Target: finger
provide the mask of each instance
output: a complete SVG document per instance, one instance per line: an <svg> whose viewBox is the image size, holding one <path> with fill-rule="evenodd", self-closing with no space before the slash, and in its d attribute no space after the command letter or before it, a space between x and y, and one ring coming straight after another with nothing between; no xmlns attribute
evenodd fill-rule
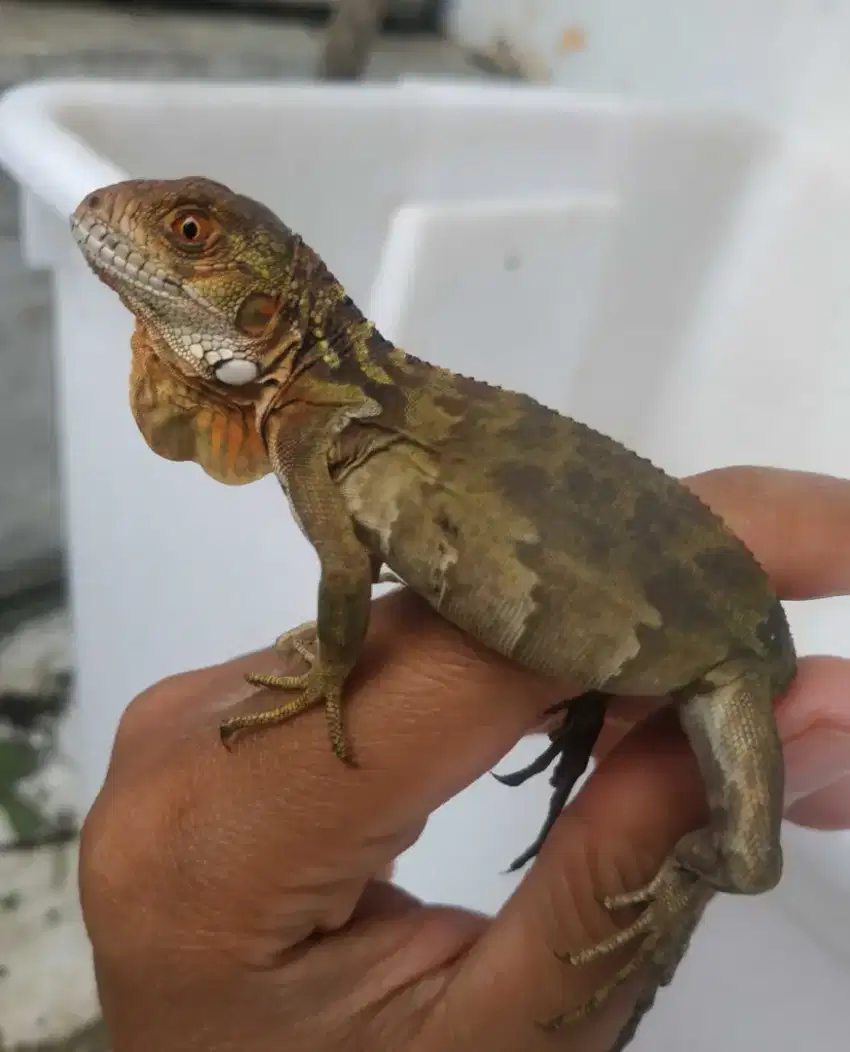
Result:
<svg viewBox="0 0 850 1052"><path fill-rule="evenodd" d="M850 481L820 474L759 467L731 467L707 472L682 480L717 512L753 551L770 576L774 586L782 598L794 600L839 595L850 593L850 546L846 541L850 528Z"/></svg>
<svg viewBox="0 0 850 1052"><path fill-rule="evenodd" d="M552 1034L539 1032L531 1025L577 1008L625 962L634 948L579 969L557 960L557 955L587 947L616 930L616 923L599 904L602 897L639 886L651 878L678 838L707 817L704 792L693 757L671 713L665 711L647 723L608 756L573 804L568 807L523 883L469 955L443 997L441 1016L429 1025L427 1047L523 1048L527 1052L553 1048ZM566 1046L602 1052L609 1047L630 1013L644 977L638 976L612 997L609 1008L564 1034ZM459 1026L469 1041L455 1045L448 1038ZM620 924L630 919L625 911L616 917Z"/></svg>
<svg viewBox="0 0 850 1052"><path fill-rule="evenodd" d="M800 826L823 831L830 831L850 829L850 775L846 775L826 788L815 792L798 800L789 807L786 816L790 821Z"/></svg>
<svg viewBox="0 0 850 1052"><path fill-rule="evenodd" d="M396 860L392 860L388 863L381 865L374 875L375 879L389 884L392 881L396 871L397 865Z"/></svg>
<svg viewBox="0 0 850 1052"><path fill-rule="evenodd" d="M776 712L778 725L785 747L789 804L827 786L850 771L850 659L831 656L806 656L799 660L797 678L787 694L777 701ZM611 708L594 755L598 759L608 754L643 720L667 704L663 698L618 698Z"/></svg>
<svg viewBox="0 0 850 1052"><path fill-rule="evenodd" d="M669 697L630 697L618 696L610 705L606 714L605 723L599 737L593 754L596 759L600 759L609 753L639 724L671 704Z"/></svg>
<svg viewBox="0 0 850 1052"><path fill-rule="evenodd" d="M133 705L122 723L106 785L87 826L87 872L109 864L117 886L132 886L136 873L151 872L161 887L145 889L149 900L161 894L162 908L173 913L175 878L184 879L171 846L180 843L182 856L207 858L207 878L183 911L169 918L169 935L178 941L213 915L218 923L244 927L245 915L279 911L282 902L303 902L304 909L280 939L298 941L318 927L327 931L346 923L364 882L414 842L431 812L493 765L539 720L541 712L562 697L563 689L492 655L483 660L482 650L409 593L387 595L375 603L364 659L352 679L345 707L346 729L355 748L356 770L341 763L331 751L322 709L307 712L288 724L237 740L231 751L220 745L218 722L241 706L256 709L274 706L278 697L246 685L244 673L280 669L281 659L270 651L173 679ZM103 913L101 939L109 940L109 918ZM305 901L305 871L310 873L311 898Z"/></svg>
<svg viewBox="0 0 850 1052"><path fill-rule="evenodd" d="M831 787L842 783L850 773L850 707L847 703L850 692L850 660L836 657L811 657L801 660L799 675L788 694L777 706L777 724L783 739L786 763L786 796L788 816L797 823L819 827L825 822L832 828L850 825L850 796L844 797L843 806Z"/></svg>

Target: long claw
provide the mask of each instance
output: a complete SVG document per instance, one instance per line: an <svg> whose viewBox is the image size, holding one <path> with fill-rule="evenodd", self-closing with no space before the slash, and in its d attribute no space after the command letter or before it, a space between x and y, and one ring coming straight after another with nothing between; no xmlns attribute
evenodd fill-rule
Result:
<svg viewBox="0 0 850 1052"><path fill-rule="evenodd" d="M281 676L273 674L249 674L244 675L246 680L249 684L272 690L290 691L295 690L301 690L306 687L309 673L289 676Z"/></svg>
<svg viewBox="0 0 850 1052"><path fill-rule="evenodd" d="M614 992L618 988L636 973L643 963L640 955L635 955L632 959L620 968L608 983L598 989L572 1012L562 1014L543 1024L544 1029L556 1030L579 1023L600 1009Z"/></svg>
<svg viewBox="0 0 850 1052"><path fill-rule="evenodd" d="M354 762L344 733L341 700L341 687L332 676L327 676L317 662L314 654L298 639L289 639L289 645L302 655L310 666L309 672L300 675L284 676L269 674L246 674L245 679L252 685L275 691L297 691L298 695L289 701L261 712L247 713L232 717L222 723L219 729L221 741L227 748L235 733L245 730L259 730L279 725L320 704L324 705L329 735L334 754L347 765L352 766Z"/></svg>
<svg viewBox="0 0 850 1052"><path fill-rule="evenodd" d="M500 784L510 787L519 787L532 777L545 771L564 749L564 743L559 734L546 749L534 760L525 767L513 773L501 775L491 771L492 775Z"/></svg>
<svg viewBox="0 0 850 1052"><path fill-rule="evenodd" d="M246 680L253 685L275 690L298 690L302 692L299 696L286 703L261 712L247 713L232 717L222 723L219 729L222 742L227 746L235 734L240 731L250 729L256 730L277 725L285 722L314 705L320 700L308 686L309 673L300 676L246 675Z"/></svg>
<svg viewBox="0 0 850 1052"><path fill-rule="evenodd" d="M570 952L558 958L576 967L580 967L591 963L621 948L639 936L647 934L653 927L653 918L650 910L643 912L631 925L618 931L613 935L589 948L580 951Z"/></svg>
<svg viewBox="0 0 850 1052"><path fill-rule="evenodd" d="M674 858L669 858L649 884L634 891L606 897L603 901L607 910L615 911L625 907L644 904L646 908L633 923L586 949L559 955L559 959L576 967L582 967L620 950L636 939L643 940L628 962L618 969L612 977L572 1012L557 1017L542 1025L547 1029L558 1029L580 1021L599 1009L619 987L638 972L648 970L647 986L616 1045L621 1050L634 1033L640 1020L654 1001L656 989L670 982L686 950L693 932L712 892L698 877L681 867Z"/></svg>
<svg viewBox="0 0 850 1052"><path fill-rule="evenodd" d="M504 776L494 776L500 781L510 786L520 785L535 773L542 773L555 757L559 757L550 780L553 790L546 818L538 835L532 844L512 862L507 872L515 872L538 855L579 780L586 770L604 723L608 697L598 692L592 692L553 707L551 713L566 708L562 724L550 734L551 743L543 753L523 770Z"/></svg>

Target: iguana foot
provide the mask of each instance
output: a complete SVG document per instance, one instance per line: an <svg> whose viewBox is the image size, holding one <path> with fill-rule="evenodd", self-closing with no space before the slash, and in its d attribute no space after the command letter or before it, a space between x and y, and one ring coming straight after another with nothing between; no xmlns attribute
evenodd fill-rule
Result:
<svg viewBox="0 0 850 1052"><path fill-rule="evenodd" d="M244 714L230 718L220 725L221 741L226 745L238 731L265 729L282 724L319 704L323 703L332 747L339 759L348 764L353 762L343 728L341 699L342 689L342 678L326 671L316 661L316 656L304 643L290 632L279 638L276 647L284 640L310 665L309 672L300 675L284 676L269 674L247 674L245 678L250 684L275 691L298 692L297 696L283 704L261 712Z"/></svg>
<svg viewBox="0 0 850 1052"><path fill-rule="evenodd" d="M652 1004L652 991L669 984L689 944L691 937L712 892L699 877L682 868L675 858L667 861L653 880L638 890L605 898L602 903L607 910L611 911L642 904L646 907L633 923L589 948L559 956L561 960L578 967L588 964L621 949L637 938L642 938L641 944L630 960L617 971L613 977L575 1010L557 1017L541 1025L546 1029L554 1030L579 1022L598 1010L618 988L639 971L648 971L647 988L642 995L647 1004ZM636 1028L637 1020L629 1022Z"/></svg>
<svg viewBox="0 0 850 1052"><path fill-rule="evenodd" d="M299 636L308 631L315 633L316 621L306 623L289 630L278 637L274 644L274 649L285 654L289 650L294 650L310 667L314 664L316 656L315 651L306 645ZM246 678L251 682L257 678L249 674ZM280 678L278 677L265 677L269 678Z"/></svg>

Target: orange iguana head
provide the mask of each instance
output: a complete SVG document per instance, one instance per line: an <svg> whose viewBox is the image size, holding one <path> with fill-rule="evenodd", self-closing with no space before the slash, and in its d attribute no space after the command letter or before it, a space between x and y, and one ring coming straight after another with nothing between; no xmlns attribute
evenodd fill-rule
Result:
<svg viewBox="0 0 850 1052"><path fill-rule="evenodd" d="M283 384L293 369L294 357L315 318L323 315L339 289L312 250L264 206L204 177L160 181L130 180L95 190L80 203L70 220L73 235L91 269L117 293L138 322L134 337L131 401L135 419L152 449L172 460L195 460L218 480L234 484L252 481L271 470L256 425L256 406L268 383Z"/></svg>

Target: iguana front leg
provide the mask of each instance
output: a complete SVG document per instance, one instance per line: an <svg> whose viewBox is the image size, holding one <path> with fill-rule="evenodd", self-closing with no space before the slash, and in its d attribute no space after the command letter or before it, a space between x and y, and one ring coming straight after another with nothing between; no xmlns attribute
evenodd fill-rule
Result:
<svg viewBox="0 0 850 1052"><path fill-rule="evenodd" d="M376 576L374 559L358 539L342 496L329 473L329 450L341 427L352 417L368 414L368 410L300 406L272 418L267 426L270 458L300 526L318 554L321 568L316 625L317 648L313 654L302 641L293 640L294 633L286 633L278 642L290 641L310 666L305 674L294 676L248 674L249 683L275 690L298 692L291 700L265 711L232 717L221 725L220 732L225 744L238 730L267 728L286 721L319 703L324 704L331 744L336 755L345 762L351 762L350 750L342 726L342 694L345 681L359 658L368 625L372 585Z"/></svg>
<svg viewBox="0 0 850 1052"><path fill-rule="evenodd" d="M299 656L310 666L315 662L315 649L310 647L301 636L309 634L315 636L317 625L315 620L298 625L281 634L273 644L275 650L288 657L293 652ZM404 587L404 582L395 574L387 570L382 570L382 561L373 557L372 562L372 584L395 584ZM249 674L249 681L256 684L259 679L267 687L271 680L273 685L278 684L282 677Z"/></svg>

